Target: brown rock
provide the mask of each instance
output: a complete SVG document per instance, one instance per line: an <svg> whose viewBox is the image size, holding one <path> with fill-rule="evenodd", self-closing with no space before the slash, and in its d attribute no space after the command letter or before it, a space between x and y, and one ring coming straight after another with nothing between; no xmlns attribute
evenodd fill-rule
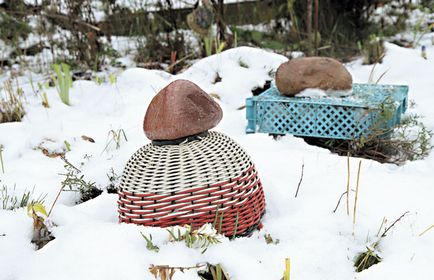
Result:
<svg viewBox="0 0 434 280"><path fill-rule="evenodd" d="M215 127L220 121L223 114L219 105L205 92L195 84L187 80L176 80L161 90L152 100L148 108L145 116L143 125L146 136L151 140L172 140L197 134Z"/></svg>
<svg viewBox="0 0 434 280"><path fill-rule="evenodd" d="M318 88L324 90L349 90L352 86L352 76L340 62L334 59L326 57L308 57L306 58L296 58L284 63L280 65L276 73L276 86L282 94L289 96L293 96L303 90L309 88Z"/></svg>

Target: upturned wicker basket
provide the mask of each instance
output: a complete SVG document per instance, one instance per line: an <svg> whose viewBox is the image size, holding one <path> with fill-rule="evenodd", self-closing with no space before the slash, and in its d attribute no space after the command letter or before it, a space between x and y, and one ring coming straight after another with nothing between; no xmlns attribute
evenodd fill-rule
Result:
<svg viewBox="0 0 434 280"><path fill-rule="evenodd" d="M221 229L221 233L231 237L236 229L237 236L249 235L251 231L259 227L261 218L265 210L265 201L262 186L255 167L250 158L242 148L230 138L219 132L209 132L204 136L192 141L187 141L174 145L162 145L148 144L137 151L129 160L124 170L119 188L119 218L121 222L162 227L187 224L196 229L206 223L213 223L218 215L217 227Z"/></svg>

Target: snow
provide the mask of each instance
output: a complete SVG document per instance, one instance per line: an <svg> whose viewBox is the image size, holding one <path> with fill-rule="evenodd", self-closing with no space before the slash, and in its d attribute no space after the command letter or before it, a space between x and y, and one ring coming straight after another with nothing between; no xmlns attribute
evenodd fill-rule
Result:
<svg viewBox="0 0 434 280"><path fill-rule="evenodd" d="M337 212L332 212L341 194L346 190L347 174L346 158L332 154L327 150L307 145L301 138L286 136L277 141L265 134L245 134L245 111L236 109L242 106L253 88L264 85L276 69L287 58L259 49L240 47L200 60L183 73L174 76L161 71L131 68L118 75L116 84L76 81L71 90L71 107L63 105L54 87L46 90L50 108L44 108L39 97L33 91L26 75L19 78L28 100L25 117L21 123L5 123L0 125L0 145L4 146L5 175L0 173L1 185L15 186L18 194L35 187L34 195L47 194L45 205L50 207L59 189L65 171L61 159L45 157L37 147L43 142L51 151L64 149L64 141L68 141L71 150L66 155L69 161L81 169L86 180L94 181L102 189L109 184L107 175L111 168L120 175L126 162L135 151L149 142L142 131L142 121L148 104L158 91L175 79L190 79L209 93L216 93L224 113L223 121L214 129L225 133L241 144L251 156L256 165L263 183L267 204L262 228L250 237L231 240L224 238L220 244L211 245L203 255L200 249L188 248L182 242L170 242L167 230L117 223L117 195L108 193L76 206L77 196L71 192L63 192L50 217L51 229L56 239L37 252L31 242L32 222L23 209L12 211L0 210L0 280L52 279L154 279L147 269L151 265L192 266L204 262L221 263L232 279L281 279L286 258L291 258L291 279L422 279L432 279L434 254L434 230L420 236L421 232L434 223L433 188L434 156L400 166L362 160L356 223L353 230L352 216L346 216L344 199ZM418 105L409 112L427 116L424 120L429 129L434 129L433 94L434 46L427 46L427 61L421 57L419 50L407 49L386 43L387 53L383 63L376 66L375 77L388 70L381 83L410 85L410 96ZM382 220L386 217L388 226L405 211L410 211L380 242L379 251L384 261L360 273L356 273L353 265L355 257L374 241ZM366 82L372 69L358 60L346 65L356 82ZM110 141L109 130L124 130L128 140L121 139L120 148ZM148 250L140 232L153 237L153 241L161 250L157 253ZM351 188L355 189L358 159L351 158ZM192 271L175 272L174 279L198 279ZM280 240L278 244L266 244L264 234ZM304 173L298 197L294 198L303 165ZM93 138L95 143L83 140L82 134ZM352 208L355 192L350 193ZM222 81L215 83L217 72ZM44 77L34 76L36 82Z"/></svg>

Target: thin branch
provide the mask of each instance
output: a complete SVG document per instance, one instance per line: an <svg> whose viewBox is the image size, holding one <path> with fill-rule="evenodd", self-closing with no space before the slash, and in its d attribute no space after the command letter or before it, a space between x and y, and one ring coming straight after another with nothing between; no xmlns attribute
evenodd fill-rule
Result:
<svg viewBox="0 0 434 280"><path fill-rule="evenodd" d="M47 215L47 219L49 217L54 207L57 202L57 201L65 186L63 183L61 187L58 192L55 199Z"/></svg>
<svg viewBox="0 0 434 280"><path fill-rule="evenodd" d="M295 196L296 199L303 179L304 171L304 161L302 164L301 175L297 188Z"/></svg>
<svg viewBox="0 0 434 280"><path fill-rule="evenodd" d="M341 200L346 193L347 195L347 191L343 192L345 193L342 193L334 210L333 209L333 213L337 213L336 212L340 204Z"/></svg>
<svg viewBox="0 0 434 280"><path fill-rule="evenodd" d="M409 211L407 211L404 213L396 220L388 227L385 230L381 236L381 238L385 237L388 231L394 226L395 226L396 223L402 219L405 215L409 213Z"/></svg>

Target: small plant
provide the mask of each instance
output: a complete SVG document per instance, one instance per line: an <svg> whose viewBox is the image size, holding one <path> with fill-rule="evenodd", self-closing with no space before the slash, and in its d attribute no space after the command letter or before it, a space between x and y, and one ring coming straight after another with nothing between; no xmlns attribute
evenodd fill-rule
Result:
<svg viewBox="0 0 434 280"><path fill-rule="evenodd" d="M106 174L109 180L109 184L106 189L108 193L117 193L117 186L119 181L121 177L120 175L116 174L113 168L111 168L109 172L109 173Z"/></svg>
<svg viewBox="0 0 434 280"><path fill-rule="evenodd" d="M391 140L394 148L397 154L396 158L402 160L400 161L407 160L413 161L416 160L420 160L428 156L431 151L433 147L431 140L433 136L433 132L427 129L425 125L421 121L421 116L413 114L407 116L403 118L402 123L398 126L394 132Z"/></svg>
<svg viewBox="0 0 434 280"><path fill-rule="evenodd" d="M366 251L361 253L356 259L354 265L356 268L356 272L360 272L372 266L373 265L380 263L383 259L379 256L379 252L374 248L368 247L366 247Z"/></svg>
<svg viewBox="0 0 434 280"><path fill-rule="evenodd" d="M45 215L43 216L47 216L48 215L46 211L45 207L42 203L34 202L36 203L31 203L28 205L27 206L27 215L28 213L29 217L32 217L38 214L39 213Z"/></svg>
<svg viewBox="0 0 434 280"><path fill-rule="evenodd" d="M7 186L3 185L0 189L0 193L1 209L6 210L13 210L26 207L31 204L43 204L45 199L46 195L41 195L36 198L33 198L34 189L31 191L26 191L20 196L15 195L15 191L16 187L15 184L12 193L10 193Z"/></svg>
<svg viewBox="0 0 434 280"><path fill-rule="evenodd" d="M221 53L225 47L226 45L226 43L224 42L220 42L218 36L215 36L211 34L209 34L209 35L203 38L204 43L205 51L206 56L210 56L213 54L213 50L215 51L214 53L217 54Z"/></svg>
<svg viewBox="0 0 434 280"><path fill-rule="evenodd" d="M106 81L105 78L106 80L105 76L100 76L97 74L95 74L95 79L94 79L96 84L100 86L101 85Z"/></svg>
<svg viewBox="0 0 434 280"><path fill-rule="evenodd" d="M152 235L148 235L150 236L148 237L141 232L142 237L146 240L146 248L151 251L153 251L157 253L159 252L159 247L155 245L152 241Z"/></svg>
<svg viewBox="0 0 434 280"><path fill-rule="evenodd" d="M64 140L64 144L67 152L70 152L71 150L71 144L66 140Z"/></svg>
<svg viewBox="0 0 434 280"><path fill-rule="evenodd" d="M50 108L47 95L44 89L44 85L39 82L37 84L38 88L36 89L34 85L33 79L31 74L30 73L29 78L31 87L35 96L40 96L41 100L41 104L46 108ZM48 83L45 83L46 89L50 88L49 87Z"/></svg>
<svg viewBox="0 0 434 280"><path fill-rule="evenodd" d="M27 206L27 215L33 219L33 234L31 242L37 246L37 249L41 249L43 247L52 240L54 239L44 222L45 220L44 216L48 217L45 207L42 203L32 203ZM38 214L44 215L42 216Z"/></svg>
<svg viewBox="0 0 434 280"><path fill-rule="evenodd" d="M91 181L87 181L84 179L84 175L81 174L81 170L76 167L69 162L63 155L61 158L65 163L64 167L67 173L61 174L65 177L61 184L61 190L72 191L79 192L81 196L79 202L80 203L87 201L94 198L99 196L103 191L96 187L96 183Z"/></svg>
<svg viewBox="0 0 434 280"><path fill-rule="evenodd" d="M42 92L41 97L41 103L45 108L49 108L50 107L48 99L46 92Z"/></svg>
<svg viewBox="0 0 434 280"><path fill-rule="evenodd" d="M111 85L116 85L117 81L117 77L115 73L110 73L109 77L109 81Z"/></svg>
<svg viewBox="0 0 434 280"><path fill-rule="evenodd" d="M264 239L267 244L272 244L276 245L280 243L280 240L278 239L272 239L274 238L270 235L272 234L267 233L269 234L264 234Z"/></svg>
<svg viewBox="0 0 434 280"><path fill-rule="evenodd" d="M366 251L360 253L356 258L354 264L357 272L360 272L382 261L382 259L378 250L379 245L381 240L386 237L388 232L406 215L409 213L408 211L404 213L389 226L385 228L382 234L380 235L381 231L388 221L384 217L377 234L376 236L376 240L366 247Z"/></svg>
<svg viewBox="0 0 434 280"><path fill-rule="evenodd" d="M15 89L12 85L12 81L9 79L3 83L4 86L2 91L0 88L0 123L9 122L16 122L21 120L25 113L24 108L25 97L23 90L19 87L18 80L16 80L16 84Z"/></svg>
<svg viewBox="0 0 434 280"><path fill-rule="evenodd" d="M204 253L210 245L220 243L218 235L215 229L209 224L205 224L200 228L194 231L190 225L185 225L182 231L180 227L173 227L167 230L170 236L169 240L173 242L175 241L179 242L184 241L188 248L199 248L203 249L201 253Z"/></svg>
<svg viewBox="0 0 434 280"><path fill-rule="evenodd" d="M121 144L122 139L123 137L125 141L128 141L127 137L124 130L122 129L120 129L116 131L112 129L112 130L109 131L107 138L107 143L103 151L101 152L104 153L114 142L115 146L115 149L119 149Z"/></svg>
<svg viewBox="0 0 434 280"><path fill-rule="evenodd" d="M59 64L54 64L52 65L53 69L54 70L56 75L54 76L53 77L59 96L61 100L64 104L70 106L69 91L72 86L72 74L71 74L69 65L64 63Z"/></svg>
<svg viewBox="0 0 434 280"><path fill-rule="evenodd" d="M206 270L198 272L199 277L203 280L228 280L230 279L227 272L224 270L222 265L220 264L213 265L208 263L206 267Z"/></svg>

